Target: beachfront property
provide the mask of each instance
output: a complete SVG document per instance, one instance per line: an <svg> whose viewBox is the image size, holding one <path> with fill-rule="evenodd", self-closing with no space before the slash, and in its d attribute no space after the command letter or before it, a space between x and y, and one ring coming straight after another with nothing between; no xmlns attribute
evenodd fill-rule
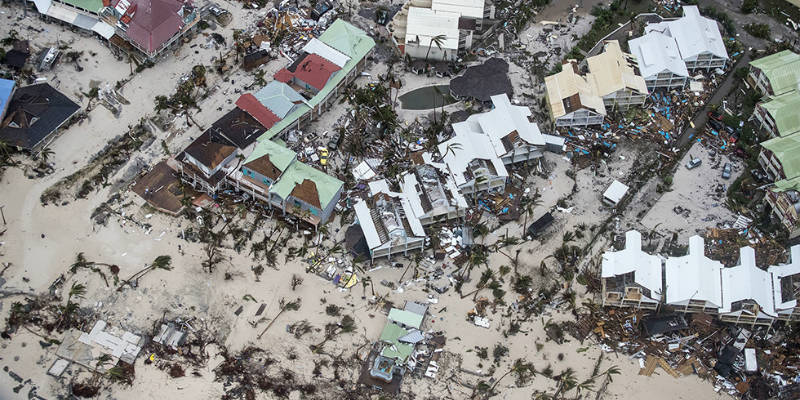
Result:
<svg viewBox="0 0 800 400"><path fill-rule="evenodd" d="M800 92L797 87L800 83L800 55L787 50L751 61L747 78L747 82L764 96L763 100L756 105L753 115L761 130L769 133L771 137L782 136L787 136L800 131L800 115L796 111L800 105Z"/></svg>
<svg viewBox="0 0 800 400"><path fill-rule="evenodd" d="M800 132L787 136L777 137L761 143L762 150L759 155L758 162L770 179L774 181L774 186L770 187L766 192L765 200L775 216L788 231L791 237L797 237L800 233L800 225L798 225L798 216L800 209Z"/></svg>
<svg viewBox="0 0 800 400"><path fill-rule="evenodd" d="M665 302L683 312L698 312L715 313L722 305L722 290L720 276L720 270L724 267L721 263L704 256L704 239L696 235L689 238L689 250L687 256L667 258L665 265Z"/></svg>
<svg viewBox="0 0 800 400"><path fill-rule="evenodd" d="M648 89L644 79L639 73L635 57L622 51L618 41L614 40L604 41L603 52L595 56L586 58L590 75L594 82L597 95L601 97L606 108L611 109L625 110L632 106L640 106L644 104L648 94Z"/></svg>
<svg viewBox="0 0 800 400"><path fill-rule="evenodd" d="M389 183L385 180L378 180L369 183L369 197L365 200L360 198L354 205L357 221L365 237L369 251L371 260L382 257L390 257L396 254L406 255L409 251L420 251L424 249L426 235L422 224L415 214L408 197L405 193L392 191L389 187Z"/></svg>
<svg viewBox="0 0 800 400"><path fill-rule="evenodd" d="M466 200L459 190L452 176L448 173L444 164L422 164L414 167L410 170L403 173L400 179L401 190L407 199L414 215L420 222L424 226L439 222L444 222L461 219L465 217L466 210L469 206Z"/></svg>
<svg viewBox="0 0 800 400"><path fill-rule="evenodd" d="M754 249L750 247L741 247L739 264L733 267L721 269L722 307L718 310L721 321L739 324L762 325L770 325L777 316L774 309L774 303L772 281L772 275L767 271L761 269L756 266Z"/></svg>
<svg viewBox="0 0 800 400"><path fill-rule="evenodd" d="M81 107L55 88L46 83L41 83L22 87L18 87L12 82L2 83L2 108L4 113L0 122L0 140L15 148L33 153L37 152L50 144L57 134L62 126L66 124L80 111Z"/></svg>
<svg viewBox="0 0 800 400"><path fill-rule="evenodd" d="M439 60L454 61L459 54L472 48L473 43L484 30L484 21L494 19L494 6L489 2L482 0L469 0L465 1L447 0L412 0L404 4L402 9L398 12L388 26L392 40L400 53L415 58L419 58L427 60Z"/></svg>
<svg viewBox="0 0 800 400"><path fill-rule="evenodd" d="M601 125L606 115L606 109L602 98L598 96L592 80L588 77L581 74L576 60L567 60L562 66L561 71L545 78L547 102L550 113L556 127L583 126Z"/></svg>
<svg viewBox="0 0 800 400"><path fill-rule="evenodd" d="M557 127L600 125L603 121L608 109L625 110L632 106L643 105L648 95L648 88L644 79L639 73L635 57L622 51L617 40L604 41L603 53L587 58L588 73L582 73L577 60L568 60L563 63L561 71L545 78L546 92L551 116Z"/></svg>
<svg viewBox="0 0 800 400"><path fill-rule="evenodd" d="M452 124L455 135L448 140L439 144L438 149L444 163L463 194L472 194L484 191L503 190L509 174L505 166L540 158L548 140L539 130L538 125L529 121L530 111L527 107L512 105L506 95L491 96L494 108L488 112L470 115L466 121ZM425 155L426 161L431 162L431 155Z"/></svg>
<svg viewBox="0 0 800 400"><path fill-rule="evenodd" d="M115 0L111 1L101 0L33 0L39 13L44 16L97 34L105 39L113 46L131 54L140 54L144 60L154 60L161 54L180 43L179 39L195 29L199 20L197 8L188 0Z"/></svg>
<svg viewBox="0 0 800 400"><path fill-rule="evenodd" d="M311 166L298 161L296 153L281 143L279 136L317 117L330 106L342 87L353 80L365 66L366 58L375 44L364 32L341 20L336 20L323 34L307 43L297 61L276 74L275 79L254 93L243 94L236 102L236 108L214 123L212 127L186 148L178 157L181 179L196 189L214 195L227 187L245 193L273 209L278 209L284 217L291 215L315 227L328 221L341 197L343 182Z"/></svg>
<svg viewBox="0 0 800 400"><path fill-rule="evenodd" d="M601 276L602 282L603 306L611 306L630 307L641 309L657 310L662 299L662 262L659 257L648 254L641 249L641 234L634 230L626 232L624 249L619 251L608 251L603 254Z"/></svg>
<svg viewBox="0 0 800 400"><path fill-rule="evenodd" d="M304 46L299 57L300 63L294 62L283 72L276 73L275 80L253 94L244 94L237 100L236 105L247 112L264 125L267 130L258 140L267 140L282 136L291 130L298 130L305 124L317 118L325 111L330 108L344 87L356 79L366 66L367 58L372 54L375 43L366 33L341 19L337 19L318 38L312 39ZM297 72L303 62L307 61L308 71ZM320 58L327 61L324 68ZM315 55L310 60L308 55Z"/></svg>
<svg viewBox="0 0 800 400"><path fill-rule="evenodd" d="M750 61L747 82L764 96L776 96L788 92L798 90L797 86L800 81L800 55L789 50L785 50L780 52L754 60Z"/></svg>
<svg viewBox="0 0 800 400"><path fill-rule="evenodd" d="M770 97L756 105L753 115L759 125L760 129L768 133L771 137L791 135L800 132L800 98L800 91L794 90L776 96Z"/></svg>
<svg viewBox="0 0 800 400"><path fill-rule="evenodd" d="M369 370L370 377L377 379L387 384L394 382L394 388L399 389L400 380L407 370L413 371L416 367L415 350L417 344L425 340L425 336L421 329L427 310L427 305L415 302L406 301L404 309L393 308L389 311L388 320L380 336L378 344L380 351L371 362Z"/></svg>
<svg viewBox="0 0 800 400"><path fill-rule="evenodd" d="M625 249L618 251L606 251L603 255L601 279L603 305L621 307L656 310L664 306L674 311L688 313L704 313L717 315L721 321L744 325L771 325L776 320L800 320L800 309L797 302L800 297L800 244L790 248L791 256L788 263L776 265L763 269L757 267L754 250L750 247L741 247L738 265L727 268L717 261L707 258L704 254L704 240L699 236L692 236L689 241L689 250L687 255L679 257L669 257L664 260L641 251L641 235L635 231L628 231L626 235Z"/></svg>
<svg viewBox="0 0 800 400"><path fill-rule="evenodd" d="M797 301L800 300L800 246L793 246L790 250L790 257L787 263L775 265L768 268L768 272L772 274L772 284L774 301L777 318L783 320L800 321L800 306Z"/></svg>
<svg viewBox="0 0 800 400"><path fill-rule="evenodd" d="M691 5L682 6L683 14L681 18L650 24L645 27L645 34L656 32L675 39L681 58L689 71L693 71L702 69L707 71L717 68L724 68L729 58L717 22L712 19L702 16L697 6Z"/></svg>
<svg viewBox="0 0 800 400"><path fill-rule="evenodd" d="M644 78L648 91L660 88L670 89L675 88L683 88L689 80L689 73L679 51L675 39L660 32L653 31L640 37L629 40L628 44L631 53L636 59L640 75Z"/></svg>

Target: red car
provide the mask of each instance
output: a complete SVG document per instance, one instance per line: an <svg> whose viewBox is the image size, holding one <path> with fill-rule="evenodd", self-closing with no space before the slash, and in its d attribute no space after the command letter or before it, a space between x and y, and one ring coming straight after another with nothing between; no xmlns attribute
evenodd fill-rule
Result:
<svg viewBox="0 0 800 400"><path fill-rule="evenodd" d="M723 119L723 115L718 113L714 111L709 111L707 114L709 118L711 118L718 121L722 121Z"/></svg>

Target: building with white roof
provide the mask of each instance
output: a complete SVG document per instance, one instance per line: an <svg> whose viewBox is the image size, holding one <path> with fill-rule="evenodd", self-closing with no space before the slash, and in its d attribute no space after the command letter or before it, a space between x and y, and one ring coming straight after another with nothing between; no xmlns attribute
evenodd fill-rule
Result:
<svg viewBox="0 0 800 400"><path fill-rule="evenodd" d="M800 299L800 245L794 245L790 251L791 253L789 262L785 264L781 264L769 267L767 271L771 274L774 306L778 319L796 321L800 320L800 307L798 307L798 299Z"/></svg>
<svg viewBox="0 0 800 400"><path fill-rule="evenodd" d="M443 222L464 217L466 210L469 206L452 177L447 171L445 164L421 164L402 174L401 180L402 192L406 197L413 213L423 226L429 225L436 222Z"/></svg>
<svg viewBox="0 0 800 400"><path fill-rule="evenodd" d="M404 193L391 191L386 180L370 181L370 197L365 200L359 200L355 203L354 207L359 224L365 237L371 258L390 257L394 254L401 253L405 255L410 251L424 249L425 235L424 228L414 213L407 197Z"/></svg>
<svg viewBox="0 0 800 400"><path fill-rule="evenodd" d="M626 109L634 105L643 105L648 94L648 89L644 80L636 70L636 61L633 56L622 51L618 41L614 40L604 42L603 52L598 55L586 58L589 71L589 75L594 82L597 95L601 97L606 108L617 109Z"/></svg>
<svg viewBox="0 0 800 400"><path fill-rule="evenodd" d="M720 320L740 324L751 324L770 325L776 316L774 305L772 282L772 277L770 273L757 267L755 260L755 251L750 247L742 247L740 251L739 265L721 270L722 299L722 307L718 310Z"/></svg>
<svg viewBox="0 0 800 400"><path fill-rule="evenodd" d="M409 8L408 21L404 41L405 45L404 50L406 54L413 58L423 58L433 60L445 60L452 61L456 59L458 55L459 43L458 14L450 12L437 12L428 8L413 7ZM436 44L437 37L440 42Z"/></svg>
<svg viewBox="0 0 800 400"><path fill-rule="evenodd" d="M603 254L601 275L602 281L602 297L604 306L627 306L639 308L656 310L661 302L663 292L662 287L662 263L659 257L645 253L641 248L641 234L634 230L626 232L625 248L620 251L607 251Z"/></svg>
<svg viewBox="0 0 800 400"><path fill-rule="evenodd" d="M681 257L671 257L666 260L665 269L665 283L666 303L684 312L708 312L715 313L722 305L721 270L723 266L720 262L707 258L704 254L704 241L702 237L695 235L689 239L689 253Z"/></svg>
<svg viewBox="0 0 800 400"><path fill-rule="evenodd" d="M577 62L573 59L563 64L561 72L545 77L546 92L551 115L557 127L601 125L606 115L606 109L603 100L597 93L593 81L580 73Z"/></svg>
<svg viewBox="0 0 800 400"><path fill-rule="evenodd" d="M633 39L628 42L631 53L636 59L640 74L644 78L647 88L651 90L658 88L683 88L689 80L689 73L679 51L675 39L657 31L653 31L641 37Z"/></svg>
<svg viewBox="0 0 800 400"><path fill-rule="evenodd" d="M508 172L504 166L539 158L548 141L546 136L541 133L537 125L529 121L530 111L527 107L512 105L505 94L490 97L495 108L487 112L472 115L465 121L452 124L455 135L450 139L440 144L438 149L455 182L464 194L470 194L481 191L504 188Z"/></svg>
<svg viewBox="0 0 800 400"><path fill-rule="evenodd" d="M686 5L683 9L683 16L677 19L653 24L648 24L645 28L645 33L658 32L675 39L680 54L688 70L703 69L707 70L724 67L729 58L717 23L717 21L701 16L698 7Z"/></svg>
<svg viewBox="0 0 800 400"><path fill-rule="evenodd" d="M401 52L415 58L423 58L429 60L455 60L459 52L470 49L477 33L483 32L484 20L494 19L494 6L489 2L482 0L410 0L404 4L403 8L398 12L388 26L392 38L395 44ZM438 36L442 39L439 45L430 40Z"/></svg>

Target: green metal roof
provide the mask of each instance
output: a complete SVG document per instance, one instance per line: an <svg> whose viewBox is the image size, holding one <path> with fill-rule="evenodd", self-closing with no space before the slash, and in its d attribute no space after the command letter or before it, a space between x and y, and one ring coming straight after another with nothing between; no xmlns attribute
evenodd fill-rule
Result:
<svg viewBox="0 0 800 400"><path fill-rule="evenodd" d="M796 133L791 135L774 138L761 143L761 146L773 153L780 162L784 173L787 179L791 179L800 176L800 133Z"/></svg>
<svg viewBox="0 0 800 400"><path fill-rule="evenodd" d="M782 192L790 190L800 191L800 176L789 179L785 179L775 182L775 186L772 190L775 192Z"/></svg>
<svg viewBox="0 0 800 400"><path fill-rule="evenodd" d="M767 110L775 121L779 136L785 136L800 131L800 92L795 90L778 96L773 97L760 105Z"/></svg>
<svg viewBox="0 0 800 400"><path fill-rule="evenodd" d="M750 62L750 65L759 69L767 76L772 87L774 94L778 95L788 91L795 90L800 82L800 55L787 50L779 52Z"/></svg>
<svg viewBox="0 0 800 400"><path fill-rule="evenodd" d="M411 355L414 349L414 345L399 342L399 338L408 334L409 332L403 328L393 323L388 322L381 333L380 340L386 344L381 353L382 356L398 360L402 364Z"/></svg>
<svg viewBox="0 0 800 400"><path fill-rule="evenodd" d="M283 200L289 196L296 185L301 184L306 178L315 183L319 198L319 203L323 209L327 206L341 187L343 186L343 182L308 165L300 162L293 162L283 173L278 181L270 188L270 192L279 195Z"/></svg>
<svg viewBox="0 0 800 400"><path fill-rule="evenodd" d="M274 166L282 171L284 171L296 157L296 153L293 151L270 140L263 140L265 141L258 142L254 150L249 157L245 160L244 164L250 163L252 161L269 154L269 160Z"/></svg>
<svg viewBox="0 0 800 400"><path fill-rule="evenodd" d="M261 140L270 139L296 121L313 107L320 103L347 76L375 45L374 40L368 36L365 32L338 18L320 37L319 40L351 58L339 73L334 74L321 91L305 104L298 105L294 110L273 126L258 139Z"/></svg>
<svg viewBox="0 0 800 400"><path fill-rule="evenodd" d="M389 313L388 319L407 326L419 329L423 320L423 316L409 311L392 308Z"/></svg>
<svg viewBox="0 0 800 400"><path fill-rule="evenodd" d="M253 95L259 102L280 118L285 118L288 113L296 106L295 102L305 102L305 98L299 94L287 84L279 81L272 81L255 93Z"/></svg>
<svg viewBox="0 0 800 400"><path fill-rule="evenodd" d="M59 0L62 2L73 6L79 8L95 13L99 13L99 11L103 8L103 4L102 0Z"/></svg>

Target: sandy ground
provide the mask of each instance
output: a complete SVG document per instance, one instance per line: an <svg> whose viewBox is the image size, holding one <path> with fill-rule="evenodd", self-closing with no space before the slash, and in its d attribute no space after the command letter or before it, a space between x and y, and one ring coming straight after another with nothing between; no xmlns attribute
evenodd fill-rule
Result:
<svg viewBox="0 0 800 400"><path fill-rule="evenodd" d="M742 173L744 167L740 159L717 153L712 157L710 150L696 142L680 162L674 176L671 190L663 194L640 222L649 231L655 228L660 231L677 232L680 243L688 242L690 236L705 232L706 228L715 227L731 226L738 216L725 207L727 187ZM726 180L721 177L723 165L730 162L732 166L732 173L730 178ZM701 165L691 170L685 167L692 156L702 160Z"/></svg>
<svg viewBox="0 0 800 400"><path fill-rule="evenodd" d="M154 67L133 76L121 92L132 104L124 107L119 119L99 105L90 114L90 119L65 131L54 143L56 173L40 179L28 179L20 169L7 170L0 184L8 231L2 236L1 261L13 263L2 277L8 281L2 288L43 292L83 252L87 259L120 265L122 278L130 275L161 254L173 257L173 271L154 271L141 280L139 288L120 292L107 288L99 277L84 271L70 277L65 287L74 282L85 283L89 291L80 306L91 308L111 324L139 333L147 333L160 315L194 317L220 337L220 342L233 352L250 345L268 348L282 364L310 381L313 357L308 345L321 342L323 334L317 330L298 340L285 333L285 325L304 319L317 328L336 319L325 314L325 304L337 304L356 320L357 330L325 345L328 352L351 354L355 348L378 338L386 317L367 301L371 291L360 286L342 292L325 280L306 273L302 261L279 262L276 269L268 268L257 282L250 268L258 262L229 248L222 250L225 259L213 273L202 271L203 245L180 240L179 234L196 222L152 213L133 192L123 192L123 210L130 218L153 225L151 231L115 218L105 227L93 225L90 212L111 195L108 188L62 206L41 206L39 196L49 186L88 163L88 158L144 115L152 113L154 96L171 94L178 78L200 62L208 65L220 50L200 46L207 41L202 34ZM510 321L499 311L491 316L491 329L478 328L464 318L474 304L451 290L438 297L425 328L444 331L448 338L446 361L437 379L409 380L403 385L403 392L427 396L465 398L471 391L445 380L461 368L487 371L489 362L477 359L473 348L505 343L511 355L502 360L493 377L498 378L516 358L525 358L540 368L550 365L556 373L572 367L579 379L587 378L602 350L588 342L581 344L573 340L560 345L545 340L543 320L571 318L565 310L549 309L544 317L525 322L521 334L508 338L502 336ZM519 245L522 273L530 273L561 244L561 234L582 223L590 226L604 220L611 211L600 203L601 190L630 165L638 150L620 149L620 156L601 166L597 174L587 169L576 172L574 180L565 176L571 165L559 155L546 154L547 178L529 177L525 185L542 193L542 204L536 208L530 222L565 198L572 211L556 213L557 223L545 237ZM112 84L129 76L129 64L115 60L103 45L54 25L37 24L29 18L19 24L47 27L33 42L39 47L59 40L86 52L82 74L69 64L44 75L73 97L89 88L91 80ZM69 382L72 370L58 381L44 373L55 359L55 347L40 348L37 336L22 331L0 344L0 363L28 380L19 394L11 391L16 384L6 373L0 373L0 399L26 398L31 386L46 399L65 393L62 384ZM100 397L119 399L166 398L185 399L218 398L225 392L222 383L213 382L213 369L221 360L211 348L212 360L195 376L173 379L152 365L144 365L145 354L137 358L135 383L129 387L115 385ZM651 377L637 376L638 362L605 352L601 370L617 364L622 370L608 389L607 399L646 396L655 399L716 398L712 386L693 377L677 379L657 373ZM199 124L206 127L231 107L231 102L253 81L251 76L237 71L227 77L210 76L213 91L194 115ZM165 157L159 143L162 138L174 154L201 131L179 118L170 132L158 132L155 144L140 151L118 175ZM369 273L378 294L400 306L405 300L426 301L429 293L422 290L422 283L404 278L402 293L378 284L383 280L398 282L403 269L388 268L388 263L377 263L384 267ZM270 318L278 312L278 298L302 298L301 310L283 315L263 337L257 338L264 322L252 327L259 304L268 304L264 314ZM511 377L501 382L499 398L528 399L535 390L553 390L554 381L540 376L521 388L516 388ZM233 27L246 27L256 15L224 2L234 14L233 24L220 32L230 41ZM314 123L309 129L324 132L343 112L341 104ZM521 222L497 228L484 240L488 243L507 233L521 235ZM435 79L406 76L403 91L440 82ZM334 223L324 244L343 239L344 230ZM490 256L491 269L510 263L503 254ZM300 235L294 232L283 248L302 245ZM0 317L5 318L14 297L0 302ZM305 279L295 292L287 282L296 274ZM254 237L259 238L273 226L271 221L259 226ZM268 74L286 64L284 59L267 64ZM419 115L403 111L400 116L408 122ZM477 279L464 285L464 294L473 290ZM324 368L322 379L330 379L332 372ZM233 313L241 304L245 309L238 317ZM464 375L466 381L477 382L477 377ZM242 299L249 293L257 302ZM14 6L6 12L21 14ZM508 289L507 303L515 296ZM356 381L354 364L350 379ZM369 70L380 74L380 66Z"/></svg>

